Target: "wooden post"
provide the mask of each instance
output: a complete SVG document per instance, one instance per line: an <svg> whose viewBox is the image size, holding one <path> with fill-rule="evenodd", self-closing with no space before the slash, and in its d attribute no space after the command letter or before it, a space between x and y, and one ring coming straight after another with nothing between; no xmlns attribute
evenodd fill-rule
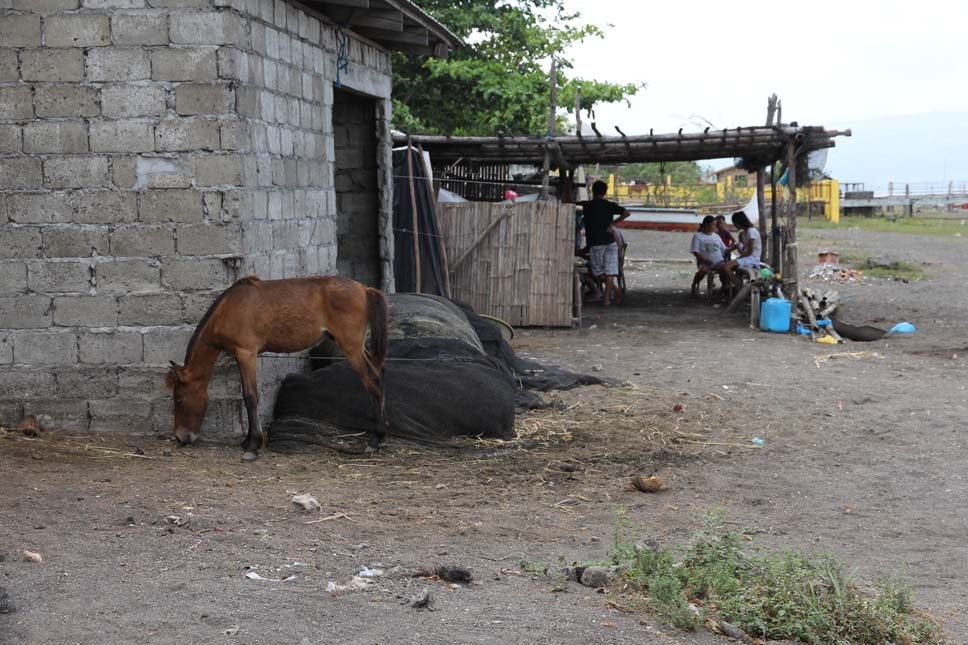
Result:
<svg viewBox="0 0 968 645"><path fill-rule="evenodd" d="M550 182L550 160L551 154L550 139L555 136L556 124L557 94L557 74L556 59L552 58L549 72L550 94L550 104L547 134L542 175L542 185L539 197L542 200L547 200Z"/></svg>
<svg viewBox="0 0 968 645"><path fill-rule="evenodd" d="M787 287L788 294L792 300L798 296L798 264L796 230L797 210L796 179L796 165L797 145L792 139L786 146L786 153L788 172L788 181L787 186L790 193L786 233L785 266L783 272L783 280Z"/></svg>
<svg viewBox="0 0 968 645"><path fill-rule="evenodd" d="M420 251L418 218L413 171L412 154L414 150L408 136L407 157L407 166L408 170L410 199L412 211L412 228L415 276L414 293L421 293L421 274Z"/></svg>
<svg viewBox="0 0 968 645"><path fill-rule="evenodd" d="M440 212L433 179L433 173L432 168L425 158L422 146L418 145L417 150L420 155L426 177L427 184L430 195L432 210L432 214L437 232L436 238L436 245L441 258L443 277L444 282L443 286L446 297L451 298L450 275L447 254L443 242L441 232L439 212Z"/></svg>
<svg viewBox="0 0 968 645"><path fill-rule="evenodd" d="M770 263L775 273L781 270L782 263L780 255L780 233L777 222L777 187L775 175L775 161L770 168L771 198L771 227L770 250Z"/></svg>
<svg viewBox="0 0 968 645"><path fill-rule="evenodd" d="M767 233L767 220L765 210L765 171L762 167L756 169L756 187L757 203L759 214L759 218L758 225L761 237L761 243L771 238ZM768 100L768 110L766 122L766 126L772 126L776 107L777 94L773 94ZM768 249L773 250L764 244L762 251L766 253L762 261L769 262L770 257Z"/></svg>
<svg viewBox="0 0 968 645"><path fill-rule="evenodd" d="M765 170L759 167L756 171L756 190L757 204L759 215L758 227L760 232L761 241L769 239L767 232L767 219L765 209ZM764 253L765 257L761 261L768 262L769 258L767 253ZM761 251L766 251L767 247L765 246Z"/></svg>
<svg viewBox="0 0 968 645"><path fill-rule="evenodd" d="M573 203L576 201L575 196L575 182L574 178L575 172L573 168L568 168L564 180L559 186L558 196L560 201L563 203Z"/></svg>
<svg viewBox="0 0 968 645"><path fill-rule="evenodd" d="M575 107L576 131L577 136L581 136L582 132L582 128L580 111L581 103L581 88L580 86L576 88Z"/></svg>

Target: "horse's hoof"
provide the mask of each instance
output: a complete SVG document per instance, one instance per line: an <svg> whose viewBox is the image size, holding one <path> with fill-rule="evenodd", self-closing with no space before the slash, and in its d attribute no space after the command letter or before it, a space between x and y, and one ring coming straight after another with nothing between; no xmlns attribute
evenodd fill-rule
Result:
<svg viewBox="0 0 968 645"><path fill-rule="evenodd" d="M365 449L364 452L366 454L373 454L379 451L380 447L379 445L376 446L368 444Z"/></svg>
<svg viewBox="0 0 968 645"><path fill-rule="evenodd" d="M245 451L241 457L242 461L254 461L258 459L258 453L255 451Z"/></svg>

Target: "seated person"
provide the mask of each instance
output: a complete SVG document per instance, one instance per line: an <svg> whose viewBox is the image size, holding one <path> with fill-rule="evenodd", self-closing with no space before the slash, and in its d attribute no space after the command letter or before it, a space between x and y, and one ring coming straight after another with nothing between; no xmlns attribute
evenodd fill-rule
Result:
<svg viewBox="0 0 968 645"><path fill-rule="evenodd" d="M739 239L734 248L740 252L738 259L725 261L724 270L731 274L736 268L753 269L759 268L762 250L761 237L758 230L750 221L744 211L737 211L731 217L733 225L740 230ZM734 286L739 286L737 279L733 277Z"/></svg>
<svg viewBox="0 0 968 645"><path fill-rule="evenodd" d="M694 234L690 247L690 251L696 258L698 269L693 279L691 290L691 297L697 297L700 282L710 270L719 272L724 282L728 279L723 272L725 264L724 255L727 249L719 235L715 231L715 218L711 216L705 216L698 232Z"/></svg>
<svg viewBox="0 0 968 645"><path fill-rule="evenodd" d="M716 216L715 225L715 230L722 240L727 249L726 253L724 255L724 259L728 260L730 252L729 249L735 242L731 232L727 229L725 216L721 214Z"/></svg>

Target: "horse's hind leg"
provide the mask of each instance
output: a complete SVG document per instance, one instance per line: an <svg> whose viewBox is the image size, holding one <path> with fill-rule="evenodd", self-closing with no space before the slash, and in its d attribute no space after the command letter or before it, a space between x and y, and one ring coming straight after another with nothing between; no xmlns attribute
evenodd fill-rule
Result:
<svg viewBox="0 0 968 645"><path fill-rule="evenodd" d="M255 460L258 456L258 452L265 444L265 437L262 431L258 413L259 400L257 370L257 353L245 350L236 350L235 356L239 369L241 378L243 397L247 412L248 424L247 435L241 446L246 450L243 456L243 460Z"/></svg>
<svg viewBox="0 0 968 645"><path fill-rule="evenodd" d="M382 379L364 355L363 343L361 339L358 343L344 344L339 344L351 367L361 378L364 388L373 399L376 421L371 439L368 446L368 450L376 450L385 442L387 422L385 417L384 396L384 389Z"/></svg>

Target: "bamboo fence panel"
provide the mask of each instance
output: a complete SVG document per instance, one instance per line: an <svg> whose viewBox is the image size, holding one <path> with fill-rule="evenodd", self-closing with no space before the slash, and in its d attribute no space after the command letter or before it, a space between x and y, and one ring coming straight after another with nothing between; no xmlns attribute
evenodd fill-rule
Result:
<svg viewBox="0 0 968 645"><path fill-rule="evenodd" d="M448 258L460 258L476 243L468 256L453 271L451 277L452 296L467 303L478 312L500 318L515 326L571 326L573 311L574 208L551 202L534 202L515 204L500 204L479 202L440 205L440 231ZM494 222L500 222L482 239L482 235Z"/></svg>

